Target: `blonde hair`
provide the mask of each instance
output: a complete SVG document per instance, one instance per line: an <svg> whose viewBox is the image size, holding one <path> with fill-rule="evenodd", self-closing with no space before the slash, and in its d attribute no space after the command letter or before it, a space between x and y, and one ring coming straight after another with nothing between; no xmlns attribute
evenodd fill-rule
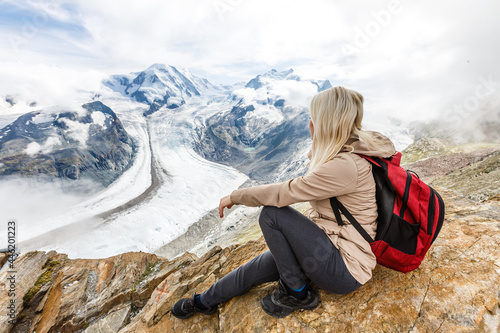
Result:
<svg viewBox="0 0 500 333"><path fill-rule="evenodd" d="M384 150L381 143L377 142L377 139L362 130L363 108L363 97L359 92L340 87L334 87L319 93L313 97L310 108L311 118L314 128L314 132L312 146L312 155L308 172L312 172L320 166L333 158L345 147L349 152L354 149L346 144L349 138L352 137L358 138L366 144L370 150ZM392 152L386 152L390 155Z"/></svg>

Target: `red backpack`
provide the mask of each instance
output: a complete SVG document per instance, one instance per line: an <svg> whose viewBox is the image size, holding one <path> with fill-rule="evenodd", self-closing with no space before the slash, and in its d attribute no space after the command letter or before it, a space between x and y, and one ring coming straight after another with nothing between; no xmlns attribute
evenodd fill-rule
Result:
<svg viewBox="0 0 500 333"><path fill-rule="evenodd" d="M372 171L376 184L376 199L378 207L378 225L375 240L371 238L368 234L349 212L335 197L329 200L339 225L343 224L340 215L339 210L356 229L370 244L379 264L401 272L408 272L418 268L426 253L437 236L442 226L444 219L445 208L443 200L435 190L423 182L416 174L406 170L400 166L401 154L398 152L390 158L385 159L360 155L372 164Z"/></svg>

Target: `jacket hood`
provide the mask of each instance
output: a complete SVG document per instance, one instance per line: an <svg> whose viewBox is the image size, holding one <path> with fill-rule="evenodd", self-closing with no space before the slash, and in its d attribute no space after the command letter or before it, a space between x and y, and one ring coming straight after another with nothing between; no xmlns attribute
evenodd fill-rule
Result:
<svg viewBox="0 0 500 333"><path fill-rule="evenodd" d="M349 151L358 154L375 157L388 158L395 154L396 150L391 140L382 134L378 132L372 131L364 131L365 134L371 136L376 143L379 147L379 149L375 150L369 148L366 142L362 141L363 140L356 136L349 138L344 147L343 151Z"/></svg>

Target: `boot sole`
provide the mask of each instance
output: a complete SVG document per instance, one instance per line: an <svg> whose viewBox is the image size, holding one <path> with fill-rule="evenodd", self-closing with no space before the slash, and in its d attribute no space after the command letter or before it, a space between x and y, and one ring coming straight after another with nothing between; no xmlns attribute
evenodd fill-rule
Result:
<svg viewBox="0 0 500 333"><path fill-rule="evenodd" d="M171 310L171 314L175 317L179 319L187 319L193 316L194 314L195 313L190 313L186 315L182 316L180 315L176 315L173 311L173 307Z"/></svg>
<svg viewBox="0 0 500 333"><path fill-rule="evenodd" d="M261 301L261 306L264 312L267 314L276 318L282 318L287 316L293 312L295 310L291 309L285 309L285 308L283 309L287 311L285 312L277 313L271 311L266 308L264 303L262 299Z"/></svg>
<svg viewBox="0 0 500 333"><path fill-rule="evenodd" d="M293 308L288 307L280 305L286 312L283 312L279 313L273 312L267 309L264 304L263 299L261 301L261 306L264 312L271 316L278 318L282 318L287 316L289 315L296 310L311 310L315 308L319 305L319 300L317 297L314 302L310 304L304 306Z"/></svg>
<svg viewBox="0 0 500 333"><path fill-rule="evenodd" d="M186 315L182 316L180 315L176 315L174 312L174 307L172 307L171 310L171 314L175 317L181 319L187 319L191 317L196 313L202 313L200 314L210 315L215 313L216 311L217 313L217 307L215 307L211 310L206 312L196 312L190 313Z"/></svg>

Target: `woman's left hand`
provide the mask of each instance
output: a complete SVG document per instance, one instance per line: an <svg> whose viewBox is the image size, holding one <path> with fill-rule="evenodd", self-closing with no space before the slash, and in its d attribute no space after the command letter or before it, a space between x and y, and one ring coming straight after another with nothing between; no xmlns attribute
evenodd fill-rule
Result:
<svg viewBox="0 0 500 333"><path fill-rule="evenodd" d="M231 200L230 196L228 194L228 196L221 198L219 206L219 214L221 218L224 216L223 213L224 208L226 208L226 206L229 210L234 204Z"/></svg>

